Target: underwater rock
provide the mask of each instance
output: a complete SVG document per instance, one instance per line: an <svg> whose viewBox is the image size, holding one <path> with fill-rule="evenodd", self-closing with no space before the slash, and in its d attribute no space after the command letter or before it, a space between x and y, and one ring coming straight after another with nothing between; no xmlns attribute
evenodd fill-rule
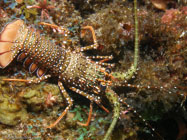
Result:
<svg viewBox="0 0 187 140"><path fill-rule="evenodd" d="M21 121L24 121L27 117L27 112L26 110L20 102L18 98L16 98L15 94L13 94L9 87L11 85L6 84L6 82L1 80L1 81L0 82L0 123L12 126L17 124ZM2 77L0 77L0 79L2 79Z"/></svg>
<svg viewBox="0 0 187 140"><path fill-rule="evenodd" d="M39 111L43 109L53 105L55 103L59 102L63 102L60 93L58 86L53 84L45 84L43 81L42 83L34 85L31 85L31 86L24 89L19 93L19 97L20 96L22 101L27 105L29 110L35 111Z"/></svg>
<svg viewBox="0 0 187 140"><path fill-rule="evenodd" d="M30 110L36 112L47 109L55 104L58 104L63 103L63 99L60 93L58 86L53 84L47 84L44 82L39 83L41 84L28 84L21 82L6 82L1 80L0 83L0 121L2 124L11 125L15 125L21 122L27 118L27 110L29 111ZM0 77L0 79L7 78L5 77Z"/></svg>
<svg viewBox="0 0 187 140"><path fill-rule="evenodd" d="M12 97L7 94L2 94L2 92L0 92L0 123L12 126L12 125L16 125L17 124L21 121L25 120L27 117L27 113L26 109L22 107L22 106L18 100L16 99L12 99Z"/></svg>

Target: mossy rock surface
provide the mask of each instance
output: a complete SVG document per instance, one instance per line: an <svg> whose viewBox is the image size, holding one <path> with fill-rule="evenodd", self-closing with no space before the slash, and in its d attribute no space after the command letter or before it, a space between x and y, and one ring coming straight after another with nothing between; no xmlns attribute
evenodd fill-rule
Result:
<svg viewBox="0 0 187 140"><path fill-rule="evenodd" d="M0 94L0 100L1 98L0 107L0 123L12 126L12 125L16 125L17 124L21 121L24 121L27 117L27 112L18 101L12 101L11 97L9 96Z"/></svg>
<svg viewBox="0 0 187 140"><path fill-rule="evenodd" d="M22 102L24 102L30 110L35 111L39 111L48 106L52 106L54 104L52 103L63 102L60 93L60 91L57 85L51 84L47 84L44 82L39 84L33 85L32 85L26 88L21 92L20 92L19 96L21 97Z"/></svg>

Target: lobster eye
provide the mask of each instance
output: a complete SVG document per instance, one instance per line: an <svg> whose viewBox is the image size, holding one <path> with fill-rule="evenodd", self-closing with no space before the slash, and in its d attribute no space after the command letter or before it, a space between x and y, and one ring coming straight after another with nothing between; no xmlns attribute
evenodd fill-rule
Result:
<svg viewBox="0 0 187 140"><path fill-rule="evenodd" d="M109 74L111 73L111 69L110 68L106 68L105 71L106 72Z"/></svg>
<svg viewBox="0 0 187 140"><path fill-rule="evenodd" d="M106 89L106 84L102 82L101 81L100 86L101 91L105 91Z"/></svg>

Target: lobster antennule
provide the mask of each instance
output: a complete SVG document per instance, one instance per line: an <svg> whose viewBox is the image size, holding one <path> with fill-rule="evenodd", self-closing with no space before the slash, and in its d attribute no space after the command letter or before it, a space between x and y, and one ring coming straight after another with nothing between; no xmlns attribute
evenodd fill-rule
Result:
<svg viewBox="0 0 187 140"><path fill-rule="evenodd" d="M25 24L24 23L23 20L18 19L6 25L2 31L1 30L0 37L0 68L5 68L13 59L13 51L12 53L11 48L14 44L13 43L19 36L18 32L21 27L21 25Z"/></svg>

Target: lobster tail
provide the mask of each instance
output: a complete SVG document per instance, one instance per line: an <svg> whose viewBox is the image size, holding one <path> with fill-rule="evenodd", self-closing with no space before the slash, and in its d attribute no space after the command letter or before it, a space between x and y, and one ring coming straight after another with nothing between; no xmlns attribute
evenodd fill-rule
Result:
<svg viewBox="0 0 187 140"><path fill-rule="evenodd" d="M7 66L13 59L14 54L12 50L11 52L12 45L13 47L14 45L15 40L19 37L19 30L22 26L25 23L22 20L18 19L19 20L16 20L6 25L2 31L1 30L0 37L0 68L3 68Z"/></svg>

